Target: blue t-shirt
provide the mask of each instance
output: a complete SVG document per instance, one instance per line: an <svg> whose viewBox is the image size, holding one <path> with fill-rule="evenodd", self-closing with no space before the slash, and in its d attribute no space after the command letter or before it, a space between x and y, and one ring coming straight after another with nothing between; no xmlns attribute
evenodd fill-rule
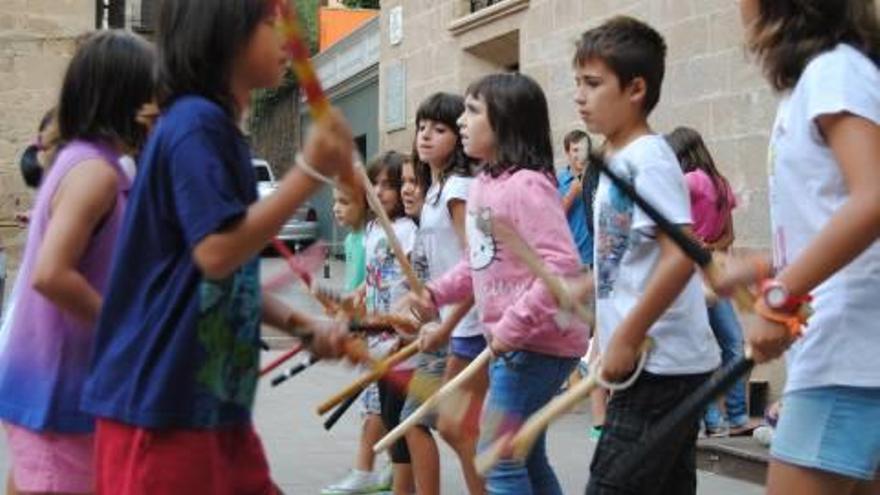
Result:
<svg viewBox="0 0 880 495"><path fill-rule="evenodd" d="M258 377L261 306L258 257L253 258L223 280L207 280L194 263L193 250L200 241L242 217L249 205L257 200L256 181L246 141L231 118L217 104L200 97L189 96L178 99L162 116L144 148L114 257L109 286L98 325L90 375L84 389L82 408L91 414L142 427L205 428L249 422Z"/></svg>
<svg viewBox="0 0 880 495"><path fill-rule="evenodd" d="M586 204L584 200L583 193L573 200L574 201L571 207L566 214L569 226L579 253L582 263L588 265L593 263L593 240L588 225ZM558 188L561 197L564 197L568 192L576 179L572 174L570 168L566 168L558 175Z"/></svg>

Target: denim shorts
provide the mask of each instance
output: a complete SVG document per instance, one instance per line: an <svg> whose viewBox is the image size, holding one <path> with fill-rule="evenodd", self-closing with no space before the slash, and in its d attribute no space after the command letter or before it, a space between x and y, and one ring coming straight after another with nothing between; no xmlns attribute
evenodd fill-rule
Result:
<svg viewBox="0 0 880 495"><path fill-rule="evenodd" d="M772 443L771 454L774 459L793 465L824 471L862 480L874 480L880 467L880 430L877 426L877 421L880 416L880 388L831 386L799 390L784 394L778 425Z"/></svg>
<svg viewBox="0 0 880 495"><path fill-rule="evenodd" d="M486 339L481 335L466 337L452 337L450 340L450 353L456 357L466 360L473 360L487 347Z"/></svg>

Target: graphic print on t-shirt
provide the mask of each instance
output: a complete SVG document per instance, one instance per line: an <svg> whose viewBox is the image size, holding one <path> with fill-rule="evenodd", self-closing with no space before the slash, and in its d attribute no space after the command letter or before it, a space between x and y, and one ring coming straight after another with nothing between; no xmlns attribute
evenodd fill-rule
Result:
<svg viewBox="0 0 880 495"><path fill-rule="evenodd" d="M631 244L631 227L633 222L634 206L632 200L619 188L608 180L607 196L599 203L597 237L597 273L598 277L597 298L602 299L610 297L617 279L621 262ZM628 183L633 184L634 172L628 166L625 175L617 171Z"/></svg>
<svg viewBox="0 0 880 495"><path fill-rule="evenodd" d="M493 263L497 259L498 247L497 242L492 233L492 213L490 208L479 208L475 211L468 211L466 218L466 231L468 242L470 267L477 271L485 269Z"/></svg>
<svg viewBox="0 0 880 495"><path fill-rule="evenodd" d="M198 338L205 355L197 376L198 382L220 401L231 402L250 409L253 403L257 380L259 352L257 343L261 310L258 258L245 265L232 275L220 281L202 280L200 287L200 314L197 326Z"/></svg>
<svg viewBox="0 0 880 495"><path fill-rule="evenodd" d="M422 235L417 234L414 242L412 251L410 255L410 261L418 279L424 282L430 281L430 272L428 259L425 249L424 240Z"/></svg>
<svg viewBox="0 0 880 495"><path fill-rule="evenodd" d="M367 298L366 306L370 312L391 313L392 299L392 284L400 281L401 277L400 271L395 257L387 239L383 237L377 243L373 253L368 253L368 261L366 269Z"/></svg>

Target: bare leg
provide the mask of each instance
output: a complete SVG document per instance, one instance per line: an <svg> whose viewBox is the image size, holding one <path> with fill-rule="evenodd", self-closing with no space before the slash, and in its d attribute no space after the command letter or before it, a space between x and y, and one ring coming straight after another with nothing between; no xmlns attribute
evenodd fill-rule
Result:
<svg viewBox="0 0 880 495"><path fill-rule="evenodd" d="M863 482L859 483L853 493L853 495L880 495L880 473L876 473L874 482Z"/></svg>
<svg viewBox="0 0 880 495"><path fill-rule="evenodd" d="M469 397L468 408L463 418L453 418L448 415L441 414L438 419L438 430L443 438L453 449L458 456L468 490L471 495L481 495L485 494L484 480L480 477L475 468L474 461L479 433L479 419L482 406L488 387L488 373L484 372L475 376L461 387L465 397ZM449 381L464 369L471 362L451 355L447 362L446 373L443 381Z"/></svg>
<svg viewBox="0 0 880 495"><path fill-rule="evenodd" d="M407 430L405 437L410 454L412 465L412 473L417 491L418 495L440 495L440 468L439 453L436 442L430 432L422 427L418 426Z"/></svg>
<svg viewBox="0 0 880 495"><path fill-rule="evenodd" d="M357 470L370 472L374 470L375 456L371 447L376 443L385 435L386 431L380 416L376 414L367 414L364 420L355 466Z"/></svg>
<svg viewBox="0 0 880 495"><path fill-rule="evenodd" d="M853 479L817 470L799 467L772 459L769 470L766 495L851 495L855 492L857 481Z"/></svg>
<svg viewBox="0 0 880 495"><path fill-rule="evenodd" d="M393 466L393 486L392 490L394 495L410 495L417 492L415 492L413 477L413 470L411 464L405 464L395 463Z"/></svg>

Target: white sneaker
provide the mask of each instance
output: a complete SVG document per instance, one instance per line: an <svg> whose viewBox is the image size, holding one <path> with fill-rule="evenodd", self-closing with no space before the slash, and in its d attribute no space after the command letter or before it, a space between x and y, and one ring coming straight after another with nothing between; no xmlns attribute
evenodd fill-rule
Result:
<svg viewBox="0 0 880 495"><path fill-rule="evenodd" d="M377 475L377 482L379 486L381 491L386 491L392 489L393 481L393 466L389 463L382 468Z"/></svg>
<svg viewBox="0 0 880 495"><path fill-rule="evenodd" d="M321 491L321 495L353 495L372 494L384 490L380 484L377 475L373 472L369 472L353 469L340 481L326 487Z"/></svg>

